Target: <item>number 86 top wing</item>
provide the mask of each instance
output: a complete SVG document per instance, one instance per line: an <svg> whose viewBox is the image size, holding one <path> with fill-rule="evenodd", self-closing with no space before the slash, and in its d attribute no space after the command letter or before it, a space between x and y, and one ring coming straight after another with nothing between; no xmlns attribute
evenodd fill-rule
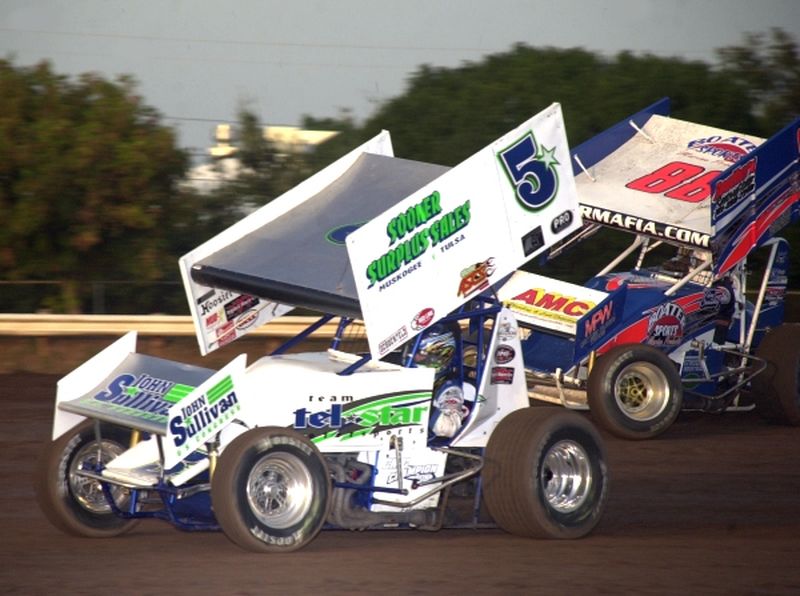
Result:
<svg viewBox="0 0 800 596"><path fill-rule="evenodd" d="M788 223L800 218L800 190L798 156L800 152L800 118L766 141L760 138L668 117L669 99L662 99L574 149L572 159L581 213L585 221L632 232L676 244L710 250L716 276L724 274Z"/></svg>

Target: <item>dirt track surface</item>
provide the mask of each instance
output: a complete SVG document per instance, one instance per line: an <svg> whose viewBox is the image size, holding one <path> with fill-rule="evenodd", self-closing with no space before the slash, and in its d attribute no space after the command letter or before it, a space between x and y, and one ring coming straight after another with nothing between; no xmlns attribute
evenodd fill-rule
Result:
<svg viewBox="0 0 800 596"><path fill-rule="evenodd" d="M648 442L625 442L606 436L612 482L610 500L602 522L591 536L577 541L528 540L514 537L497 530L445 530L434 534L415 531L323 532L307 549L288 555L255 555L240 550L219 533L183 533L162 522L148 520L123 537L93 540L68 537L49 525L35 504L30 473L39 448L49 437L56 377L40 375L0 375L0 487L0 594L430 594L800 594L800 429L767 425L754 413L731 413L721 416L683 414L664 437Z"/></svg>

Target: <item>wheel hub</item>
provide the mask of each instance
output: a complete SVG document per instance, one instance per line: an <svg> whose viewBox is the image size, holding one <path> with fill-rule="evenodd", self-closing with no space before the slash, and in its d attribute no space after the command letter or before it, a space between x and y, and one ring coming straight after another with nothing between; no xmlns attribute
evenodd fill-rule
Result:
<svg viewBox="0 0 800 596"><path fill-rule="evenodd" d="M248 477L247 490L248 503L252 512L261 523L277 529L290 527L298 523L304 518L311 506L313 496L311 475L300 459L290 453L270 453L261 458L251 470Z"/></svg>
<svg viewBox="0 0 800 596"><path fill-rule="evenodd" d="M96 442L87 443L77 452L70 465L68 477L69 488L76 501L86 510L96 514L106 514L111 513L111 507L99 481L81 474L82 471L96 472L123 452L123 448L118 444L104 439L100 444ZM115 503L119 504L125 500L128 490L116 485L111 485L110 491Z"/></svg>
<svg viewBox="0 0 800 596"><path fill-rule="evenodd" d="M580 508L588 499L592 486L593 480L590 459L587 453L579 443L567 440L563 440L552 446L547 452L543 461L542 474L540 479L545 499L552 508L562 513L570 513Z"/></svg>
<svg viewBox="0 0 800 596"><path fill-rule="evenodd" d="M647 362L636 362L625 367L616 378L614 389L614 397L621 411L627 416L638 421L647 421L655 418L662 413L668 404L670 396L669 382L663 371L654 364Z"/></svg>

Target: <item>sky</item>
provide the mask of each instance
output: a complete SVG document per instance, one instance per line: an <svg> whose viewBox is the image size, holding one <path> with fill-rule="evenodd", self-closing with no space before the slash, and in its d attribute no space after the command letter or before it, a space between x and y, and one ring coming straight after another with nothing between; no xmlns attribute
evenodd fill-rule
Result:
<svg viewBox="0 0 800 596"><path fill-rule="evenodd" d="M358 123L372 115L381 103L404 93L409 76L423 64L439 67L456 67L511 48L516 42L535 47L582 48L611 56L623 50L714 62L714 49L742 43L746 32L767 32L774 26L796 34L800 29L800 0L381 0L0 0L0 57L13 60L15 66L30 66L46 58L58 74L73 75L91 71L112 79L122 73L135 76L140 94L178 131L180 145L200 153L212 144L214 127L217 122L235 122L237 111L244 106L269 125L298 125L305 114L319 118L338 117L346 109Z"/></svg>

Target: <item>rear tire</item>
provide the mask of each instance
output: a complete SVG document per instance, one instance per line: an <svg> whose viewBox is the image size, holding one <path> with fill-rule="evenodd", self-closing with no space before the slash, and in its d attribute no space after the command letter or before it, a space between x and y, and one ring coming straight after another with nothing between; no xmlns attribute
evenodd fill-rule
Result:
<svg viewBox="0 0 800 596"><path fill-rule="evenodd" d="M682 407L683 391L680 376L673 362L661 351L651 346L635 344L627 344L614 347L597 360L589 376L587 390L587 399L591 414L600 426L615 435L627 439L650 439L666 431L676 419Z"/></svg>
<svg viewBox="0 0 800 596"><path fill-rule="evenodd" d="M532 407L513 412L501 421L492 434L485 452L485 464L482 478L484 499L490 514L499 527L512 534L528 537L570 539L582 537L592 531L601 518L608 497L609 481L605 452L600 436L589 421L577 413L549 407Z"/></svg>
<svg viewBox="0 0 800 596"><path fill-rule="evenodd" d="M763 417L769 421L796 426L800 425L800 324L795 323L789 324L785 323L769 331L758 346L755 355L767 362L767 368L754 378L752 384L752 394L758 410Z"/></svg>
<svg viewBox="0 0 800 596"><path fill-rule="evenodd" d="M103 538L116 536L128 531L137 524L139 520L120 517L113 513L99 482L79 475L80 470L94 471L99 458L93 420L87 420L47 445L41 453L34 479L34 487L38 503L44 514L52 524L65 533L84 537ZM100 462L105 464L128 448L130 441L130 431L119 427L103 424L101 430ZM124 510L129 492L121 487L112 487L111 491L117 506Z"/></svg>
<svg viewBox="0 0 800 596"><path fill-rule="evenodd" d="M256 552L289 552L302 548L317 535L327 518L330 504L331 482L326 462L316 447L306 438L295 431L276 427L264 427L249 430L232 441L221 454L212 480L211 497L216 519L229 539L244 549Z"/></svg>

